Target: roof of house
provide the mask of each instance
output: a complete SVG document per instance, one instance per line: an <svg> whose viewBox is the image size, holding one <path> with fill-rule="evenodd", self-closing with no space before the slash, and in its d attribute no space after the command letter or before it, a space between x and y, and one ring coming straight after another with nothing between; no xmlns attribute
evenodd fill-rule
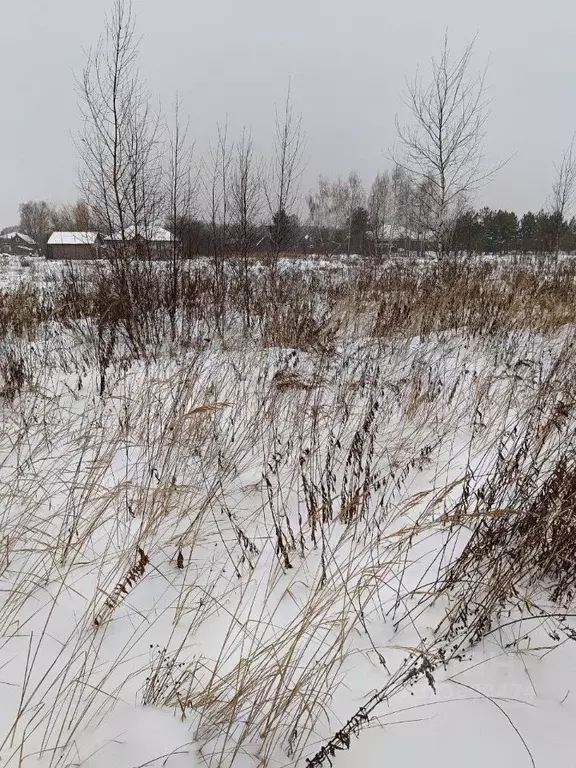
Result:
<svg viewBox="0 0 576 768"><path fill-rule="evenodd" d="M174 238L173 234L166 229L159 226L153 226L148 229L144 227L138 230L138 234L145 240L149 242L173 242ZM124 231L124 239L120 232L115 233L110 237L104 239L113 241L132 240L136 237L136 226L129 226Z"/></svg>
<svg viewBox="0 0 576 768"><path fill-rule="evenodd" d="M48 245L94 245L98 238L98 233L94 232L54 232L50 237L48 241Z"/></svg>
<svg viewBox="0 0 576 768"><path fill-rule="evenodd" d="M416 240L420 237L424 239L428 239L433 237L432 232L424 231L419 232L415 230L411 230L404 226L386 223L382 225L378 230L378 235L380 238L394 240L401 240L407 238Z"/></svg>
<svg viewBox="0 0 576 768"><path fill-rule="evenodd" d="M19 232L11 232L1 235L0 236L0 240L9 240L19 238L30 245L36 245L35 241L29 236L23 233Z"/></svg>

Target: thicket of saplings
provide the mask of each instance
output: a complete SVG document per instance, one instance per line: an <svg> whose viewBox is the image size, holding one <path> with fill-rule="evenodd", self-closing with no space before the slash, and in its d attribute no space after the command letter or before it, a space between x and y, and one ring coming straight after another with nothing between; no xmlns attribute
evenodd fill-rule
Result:
<svg viewBox="0 0 576 768"><path fill-rule="evenodd" d="M108 541L106 563L61 669L55 661L35 688L25 691L10 735L15 760L25 740L19 731L39 697L58 692L58 707L34 721L45 749L66 748L100 702L99 695L125 656L112 660L98 684L83 687L76 657L98 646L122 605L150 573L160 570L174 595L165 605L175 625L188 620L187 641L233 594L236 608L225 607L231 624L214 659L187 658L184 641L141 664L141 703L174 708L191 722L209 765L229 765L250 745L257 744L262 765L280 748L292 759L322 765L351 743L383 702L422 679L434 688L436 675L505 625L512 645L542 627L555 643L576 638L570 624L576 582L575 455L576 351L573 323L576 300L576 264L569 260L427 261L406 259L376 265L366 260L338 269L280 269L274 264L244 273L231 262L218 271L183 263L121 262L67 267L47 288L24 284L0 296L0 404L4 432L23 463L6 473L3 507L23 510L17 520L7 518L1 572L13 585L0 610L0 633L11 637L13 617L37 587L37 575L56 583L97 558L91 546L128 497L128 480L116 488L113 503L102 491L101 469L124 441L143 445L141 462L155 471L130 487L129 515L142 523L119 543ZM370 639L375 620L415 626L428 608L441 604L443 618L419 648L407 649L384 683L338 726L328 714L358 632ZM81 465L85 453L93 457L80 485L70 477L66 510L53 510L49 521L39 515L39 490L60 460L49 447L81 427L86 443L67 445L69 465ZM229 580L219 596L211 563L208 585L197 559L200 540L215 527L229 532ZM229 506L233 481L246 462L262 473L262 504L244 517ZM95 401L88 416L65 412L51 379L56 372L78 381L78 393L93 378ZM268 619L279 605L292 571L300 578L299 609L271 633ZM442 452L465 423L468 427L456 478L443 466ZM135 366L148 372L135 397L122 399L122 382ZM121 401L118 431L103 434L112 405ZM256 566L269 550L276 562L263 583ZM395 655L368 648L384 675ZM434 484L416 492L411 485L434 465ZM35 472L33 451L45 452L44 475ZM416 583L407 576L419 561L427 562ZM185 489L173 480L185 471L190 483ZM249 639L238 626L251 626Z"/></svg>

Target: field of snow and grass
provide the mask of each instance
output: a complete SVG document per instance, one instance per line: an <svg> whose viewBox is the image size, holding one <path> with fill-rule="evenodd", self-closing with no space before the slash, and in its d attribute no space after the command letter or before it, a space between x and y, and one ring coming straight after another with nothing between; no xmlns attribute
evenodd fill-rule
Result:
<svg viewBox="0 0 576 768"><path fill-rule="evenodd" d="M76 273L5 280L0 305L0 755L4 766L119 768L210 766L405 766L552 766L573 764L572 725L576 712L576 442L575 269L569 264L387 265L314 270L302 262L272 288L266 275L253 275L250 323L241 322L244 292L212 282L208 266L182 288L178 307L161 303L156 272L141 295L134 284L117 291L104 269L83 282Z"/></svg>
<svg viewBox="0 0 576 768"><path fill-rule="evenodd" d="M32 281L35 286L48 286L54 283L69 266L66 262L58 260L51 261L39 256L16 256L4 254L0 251L0 290L9 290L19 285L28 284ZM331 271L357 265L363 261L362 257L352 255L348 257L344 256L336 256L329 260L323 257L318 256L283 258L279 259L279 268L281 272L290 271L297 269ZM210 261L205 258L198 258L187 263L188 268L193 270L210 268ZM251 269L257 272L264 270L264 257L254 260ZM156 262L155 267L161 270L166 264L162 262ZM92 261L87 263L89 269L99 262ZM76 262L71 265L82 268L82 262Z"/></svg>

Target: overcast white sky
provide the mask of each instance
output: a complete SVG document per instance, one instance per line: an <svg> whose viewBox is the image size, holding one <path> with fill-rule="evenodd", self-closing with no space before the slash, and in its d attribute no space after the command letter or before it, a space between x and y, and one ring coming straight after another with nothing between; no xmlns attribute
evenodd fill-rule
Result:
<svg viewBox="0 0 576 768"><path fill-rule="evenodd" d="M264 152L271 146L275 104L282 101L291 75L295 109L302 113L307 140L304 191L313 185L320 171L332 177L356 168L368 184L377 170L387 167L386 154L395 140L394 116L401 108L400 96L406 74L412 74L419 63L425 72L431 55L438 51L447 26L452 47L459 49L477 33L476 58L479 69L489 60L488 82L493 101L488 129L487 156L495 162L514 157L482 193L480 202L521 211L543 205L553 176L553 164L576 128L576 1L564 0L344 0L132 0L142 36L141 71L150 88L167 107L178 90L200 152L206 149L216 124L228 115L231 131L239 133L244 124L251 126L256 144ZM1 0L0 79L0 227L17 223L19 202L32 198L64 203L76 199L77 161L73 138L79 126L74 82L83 65L85 50L98 39L109 0Z"/></svg>

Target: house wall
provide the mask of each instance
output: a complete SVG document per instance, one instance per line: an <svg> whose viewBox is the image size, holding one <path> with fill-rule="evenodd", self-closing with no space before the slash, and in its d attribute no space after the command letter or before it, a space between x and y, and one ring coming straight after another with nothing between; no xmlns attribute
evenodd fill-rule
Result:
<svg viewBox="0 0 576 768"><path fill-rule="evenodd" d="M129 258L136 258L144 260L150 259L155 260L166 260L171 258L173 253L173 244L168 241L128 241L124 242L120 241L108 240L106 243L110 249L110 255L115 256L119 256L123 255Z"/></svg>
<svg viewBox="0 0 576 768"><path fill-rule="evenodd" d="M68 244L64 245L58 244L49 244L47 247L47 258L55 260L89 260L98 258L98 247L88 244Z"/></svg>
<svg viewBox="0 0 576 768"><path fill-rule="evenodd" d="M38 256L38 249L17 238L6 239L0 238L0 253L17 256Z"/></svg>
<svg viewBox="0 0 576 768"><path fill-rule="evenodd" d="M159 241L161 242L150 242L150 250L152 258L159 260L165 260L170 259L173 255L173 243L169 242Z"/></svg>

